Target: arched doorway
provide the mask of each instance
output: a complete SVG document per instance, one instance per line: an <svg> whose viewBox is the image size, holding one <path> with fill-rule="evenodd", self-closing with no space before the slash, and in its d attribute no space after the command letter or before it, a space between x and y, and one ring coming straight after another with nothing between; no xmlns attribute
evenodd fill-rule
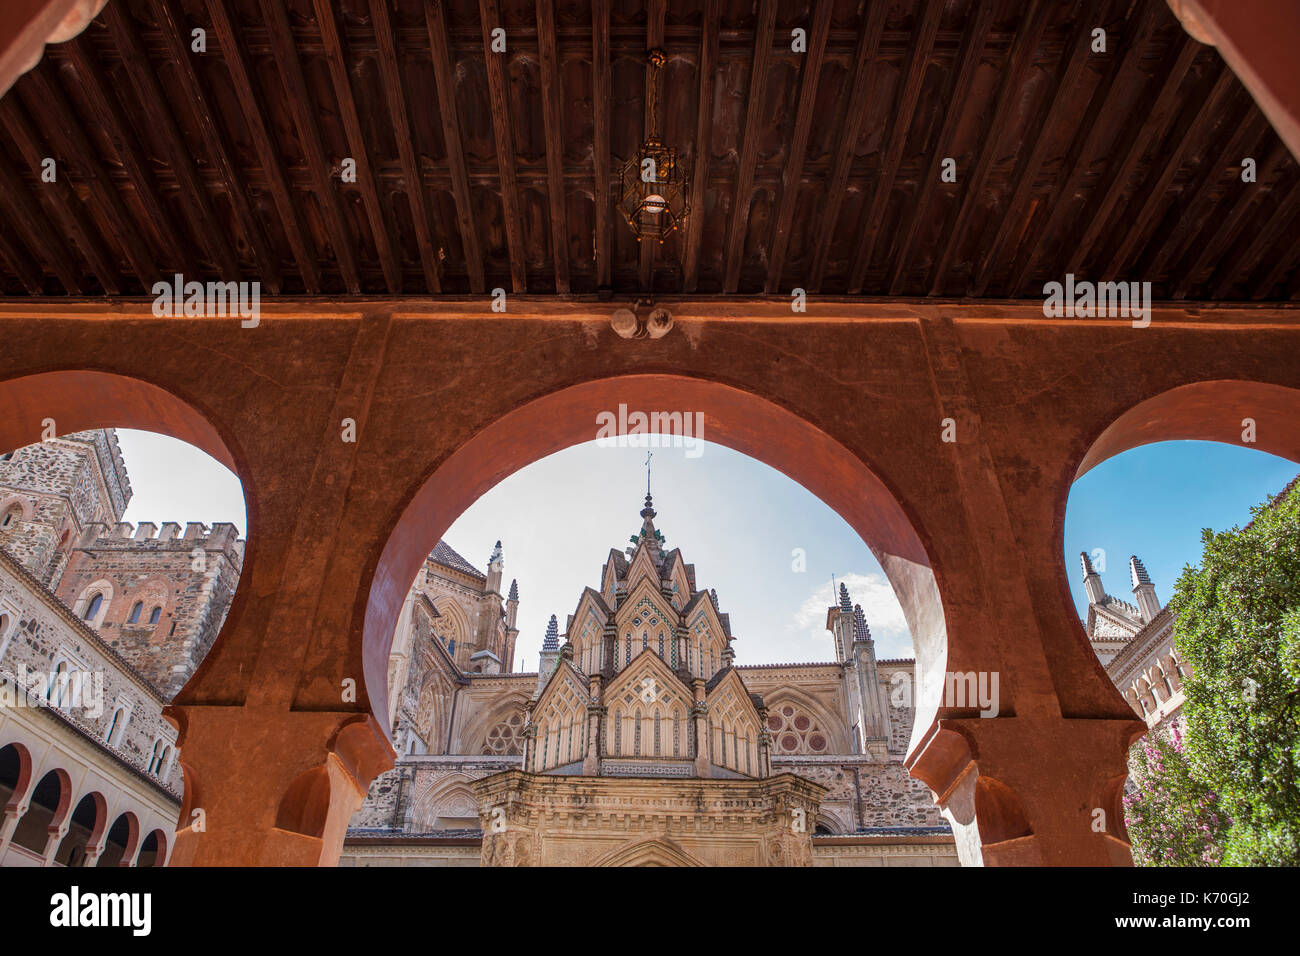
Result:
<svg viewBox="0 0 1300 956"><path fill-rule="evenodd" d="M673 375L635 375L591 381L544 396L513 410L472 437L450 456L412 495L389 538L370 582L362 635L367 693L372 703L388 701L389 650L404 596L420 565L444 531L474 500L510 473L554 452L596 437L601 414L620 409L690 409L703 415L706 438L766 463L796 481L840 514L872 550L899 598L913 636L917 662L916 716L912 744L932 725L942 689L948 639L939 584L920 533L892 490L862 461L807 420L763 398L730 385Z"/></svg>
<svg viewBox="0 0 1300 956"><path fill-rule="evenodd" d="M107 806L104 798L98 791L83 796L73 811L67 832L56 851L54 863L68 867L85 866L88 851L96 845L106 824Z"/></svg>

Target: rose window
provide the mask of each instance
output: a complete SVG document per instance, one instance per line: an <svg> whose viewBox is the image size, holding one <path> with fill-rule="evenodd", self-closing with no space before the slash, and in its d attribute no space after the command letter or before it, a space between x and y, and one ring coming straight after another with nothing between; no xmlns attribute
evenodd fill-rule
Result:
<svg viewBox="0 0 1300 956"><path fill-rule="evenodd" d="M788 753L825 753L828 748L828 739L826 734L815 721L792 705L784 704L769 713L767 725L772 741L773 752L777 754Z"/></svg>
<svg viewBox="0 0 1300 956"><path fill-rule="evenodd" d="M482 752L486 755L520 755L522 751L520 741L523 719L521 714L515 714L505 721L498 724L488 731L486 741Z"/></svg>

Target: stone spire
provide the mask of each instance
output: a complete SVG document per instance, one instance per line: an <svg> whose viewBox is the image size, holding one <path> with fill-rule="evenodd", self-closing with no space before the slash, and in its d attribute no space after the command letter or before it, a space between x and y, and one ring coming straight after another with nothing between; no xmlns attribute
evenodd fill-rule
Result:
<svg viewBox="0 0 1300 956"><path fill-rule="evenodd" d="M539 657L539 665L537 691L540 694L551 674L555 670L560 656L558 634L558 624L556 616L552 615L549 622Z"/></svg>
<svg viewBox="0 0 1300 956"><path fill-rule="evenodd" d="M1135 596L1142 622L1147 624L1160 612L1161 606L1148 573L1140 559L1135 556L1130 556L1130 570L1133 592Z"/></svg>
<svg viewBox="0 0 1300 956"><path fill-rule="evenodd" d="M865 617L863 610L860 604L854 605L855 625L855 642L870 642L872 639Z"/></svg>
<svg viewBox="0 0 1300 956"><path fill-rule="evenodd" d="M517 615L519 600L517 581L512 579L508 594L508 598L506 602L506 617L508 629L513 630L516 628Z"/></svg>
<svg viewBox="0 0 1300 956"><path fill-rule="evenodd" d="M839 595L840 609L844 612L851 613L853 608L849 594L844 583L840 583L839 590Z"/></svg>
<svg viewBox="0 0 1300 956"><path fill-rule="evenodd" d="M559 648L558 633L558 624L556 615L551 615L542 647L542 652L558 652Z"/></svg>
<svg viewBox="0 0 1300 956"><path fill-rule="evenodd" d="M517 579L512 579L508 595L508 599L512 601L519 601L519 596L517 583Z"/></svg>
<svg viewBox="0 0 1300 956"><path fill-rule="evenodd" d="M1084 575L1085 588L1090 604L1100 604L1105 602L1106 594L1100 576L1095 570L1086 552L1081 552L1080 556Z"/></svg>
<svg viewBox="0 0 1300 956"><path fill-rule="evenodd" d="M497 540L491 555L488 566L486 591L499 595L504 564L501 541Z"/></svg>

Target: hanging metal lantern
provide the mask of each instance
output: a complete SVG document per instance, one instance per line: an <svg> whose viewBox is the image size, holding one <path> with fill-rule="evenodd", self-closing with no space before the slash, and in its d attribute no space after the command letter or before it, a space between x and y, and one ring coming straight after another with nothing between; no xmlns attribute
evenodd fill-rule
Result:
<svg viewBox="0 0 1300 956"><path fill-rule="evenodd" d="M684 224L689 214L688 179L680 163L677 148L665 146L659 136L657 117L657 84L655 75L664 63L664 53L658 49L650 51L648 58L654 70L647 83L650 111L650 135L641 146L636 155L624 163L620 175L619 208L639 242L645 239L657 240L661 245L667 236Z"/></svg>

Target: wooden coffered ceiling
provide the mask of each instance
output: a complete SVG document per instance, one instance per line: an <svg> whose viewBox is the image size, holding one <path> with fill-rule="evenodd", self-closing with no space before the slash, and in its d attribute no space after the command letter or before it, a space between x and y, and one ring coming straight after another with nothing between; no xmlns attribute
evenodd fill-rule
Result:
<svg viewBox="0 0 1300 956"><path fill-rule="evenodd" d="M79 38L53 46L0 102L0 291L17 296L143 295L161 277L261 280L264 295L462 295L500 288L531 293L808 293L902 297L1039 298L1043 281L1065 277L1152 280L1157 299L1282 300L1300 297L1300 169L1217 51L1189 38L1161 0L989 0L701 0L667 3L662 0L112 0ZM692 214L683 233L640 247L613 205L619 167L647 134L647 48L666 50L659 109L664 139L682 150L691 179ZM493 28L505 29L506 53L489 51ZM1257 182L1241 181L1244 158L1256 160ZM943 159L955 159L956 182L942 182ZM1106 30L1105 53L1091 50L1096 27ZM792 51L793 30L805 30L806 52ZM56 159L54 183L41 179L45 159ZM206 52L194 52L194 30L205 30ZM345 158L355 160L355 182L344 179Z"/></svg>

